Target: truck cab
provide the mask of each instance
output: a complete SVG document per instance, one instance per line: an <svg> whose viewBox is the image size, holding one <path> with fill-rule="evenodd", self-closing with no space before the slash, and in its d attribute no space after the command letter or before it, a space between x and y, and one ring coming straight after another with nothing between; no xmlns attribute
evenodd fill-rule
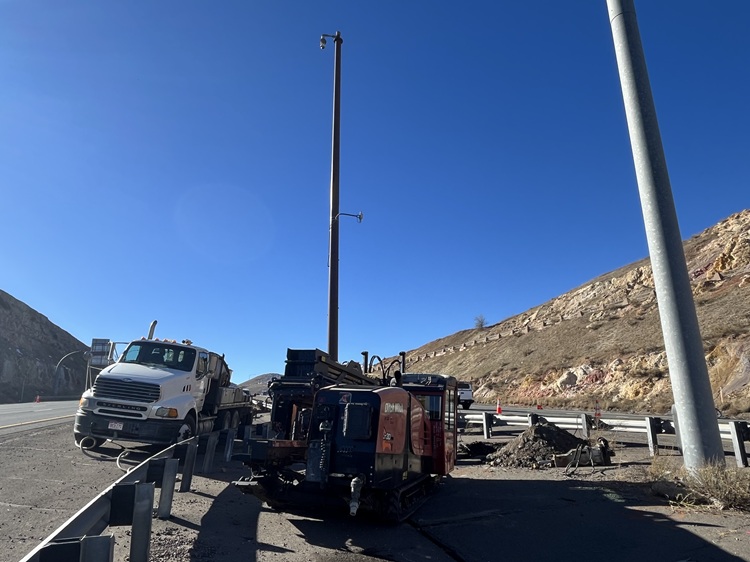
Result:
<svg viewBox="0 0 750 562"><path fill-rule="evenodd" d="M472 383L460 381L458 383L458 403L461 405L462 409L466 410L470 408L474 401L473 396L473 388L471 384Z"/></svg>
<svg viewBox="0 0 750 562"><path fill-rule="evenodd" d="M192 345L188 340L178 343L173 340L143 339L130 343L116 362L103 369L90 388L83 393L75 419L74 434L77 444L86 437L91 437L97 446L107 439L117 439L159 444L167 444L210 430L229 389L234 400L234 394L244 395L227 388L231 372L222 356Z"/></svg>

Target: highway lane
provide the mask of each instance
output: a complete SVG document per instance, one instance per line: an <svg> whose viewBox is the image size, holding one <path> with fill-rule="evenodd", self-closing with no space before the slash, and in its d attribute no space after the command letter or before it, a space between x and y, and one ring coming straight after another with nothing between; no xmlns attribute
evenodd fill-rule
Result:
<svg viewBox="0 0 750 562"><path fill-rule="evenodd" d="M60 402L51 402L8 404L0 405L0 436L7 435L33 427L42 427L70 422L71 430L78 401L62 401Z"/></svg>

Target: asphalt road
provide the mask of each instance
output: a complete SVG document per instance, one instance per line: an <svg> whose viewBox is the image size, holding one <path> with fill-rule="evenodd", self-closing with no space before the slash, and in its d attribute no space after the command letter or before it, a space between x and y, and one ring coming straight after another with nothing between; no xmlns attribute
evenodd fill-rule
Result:
<svg viewBox="0 0 750 562"><path fill-rule="evenodd" d="M0 436L9 435L31 427L40 427L58 424L70 419L71 428L78 402L74 401L7 404L0 405Z"/></svg>

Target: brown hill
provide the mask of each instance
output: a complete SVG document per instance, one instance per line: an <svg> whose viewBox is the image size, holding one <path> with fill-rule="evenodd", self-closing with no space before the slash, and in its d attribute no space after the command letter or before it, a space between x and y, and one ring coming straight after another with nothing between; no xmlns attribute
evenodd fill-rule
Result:
<svg viewBox="0 0 750 562"><path fill-rule="evenodd" d="M0 289L0 403L29 402L39 395L44 399L79 396L83 390L86 372L86 362L81 352L68 357L56 370L58 363L65 355L74 351L86 351L88 347L64 330L54 324L47 318Z"/></svg>
<svg viewBox="0 0 750 562"><path fill-rule="evenodd" d="M594 408L597 399L603 408L644 412L664 413L673 402L650 262L645 259L605 275L537 307L489 327L461 331L407 352L407 369L412 372L439 372L474 381L476 400L492 402L499 398L503 403ZM686 241L684 247L716 404L728 414L736 415L750 410L750 211L745 209Z"/></svg>

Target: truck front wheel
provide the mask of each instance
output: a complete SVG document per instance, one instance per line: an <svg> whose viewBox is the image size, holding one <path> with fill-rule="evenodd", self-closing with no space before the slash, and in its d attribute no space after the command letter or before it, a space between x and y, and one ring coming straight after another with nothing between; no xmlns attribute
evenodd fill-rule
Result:
<svg viewBox="0 0 750 562"><path fill-rule="evenodd" d="M185 419L183 424L178 432L178 436L177 440L182 441L190 438L196 435L196 422L195 418L193 414L188 414Z"/></svg>

